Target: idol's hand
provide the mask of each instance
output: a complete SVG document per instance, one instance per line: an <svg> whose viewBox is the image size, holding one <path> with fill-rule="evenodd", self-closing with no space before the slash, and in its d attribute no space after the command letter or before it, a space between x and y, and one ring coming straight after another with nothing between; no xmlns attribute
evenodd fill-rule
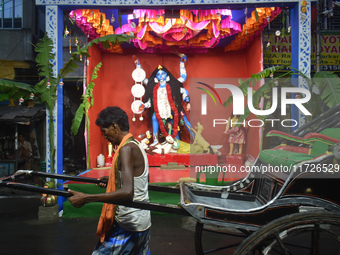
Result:
<svg viewBox="0 0 340 255"><path fill-rule="evenodd" d="M190 111L191 109L191 104L189 103L187 103L186 107L185 105L186 111Z"/></svg>
<svg viewBox="0 0 340 255"><path fill-rule="evenodd" d="M134 54L132 57L132 58L136 66L140 64L139 60L138 59Z"/></svg>
<svg viewBox="0 0 340 255"><path fill-rule="evenodd" d="M143 109L146 108L150 108L151 106L151 99L149 99L144 105L143 103L144 107ZM141 107L141 106L140 105L140 107Z"/></svg>
<svg viewBox="0 0 340 255"><path fill-rule="evenodd" d="M183 63L185 63L187 60L187 56L183 54L183 56L182 56L180 61Z"/></svg>
<svg viewBox="0 0 340 255"><path fill-rule="evenodd" d="M145 104L141 103L139 107L139 112L143 112L145 108Z"/></svg>

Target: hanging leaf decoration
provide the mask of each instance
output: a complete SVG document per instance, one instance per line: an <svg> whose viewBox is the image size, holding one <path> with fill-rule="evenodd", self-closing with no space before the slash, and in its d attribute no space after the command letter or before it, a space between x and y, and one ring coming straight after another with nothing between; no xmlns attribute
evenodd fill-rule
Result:
<svg viewBox="0 0 340 255"><path fill-rule="evenodd" d="M256 8L255 10L255 18L257 23L259 19L259 16Z"/></svg>
<svg viewBox="0 0 340 255"><path fill-rule="evenodd" d="M284 12L281 13L282 17L282 34L281 32L282 39L285 35L285 28L286 24L285 26L286 21L285 14Z"/></svg>
<svg viewBox="0 0 340 255"><path fill-rule="evenodd" d="M118 16L119 27L122 27L122 19L121 14L119 11Z"/></svg>
<svg viewBox="0 0 340 255"><path fill-rule="evenodd" d="M73 26L75 22L73 21L74 20L69 17L69 21L70 21Z"/></svg>
<svg viewBox="0 0 340 255"><path fill-rule="evenodd" d="M102 28L103 20L103 15L101 13L100 20L100 30Z"/></svg>

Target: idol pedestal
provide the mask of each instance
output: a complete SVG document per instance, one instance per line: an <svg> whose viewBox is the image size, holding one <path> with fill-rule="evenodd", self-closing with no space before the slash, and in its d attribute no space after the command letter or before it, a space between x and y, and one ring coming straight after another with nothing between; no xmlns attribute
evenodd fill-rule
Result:
<svg viewBox="0 0 340 255"><path fill-rule="evenodd" d="M244 157L243 155L239 155L236 154L232 155L228 155L226 156L225 165L225 179L229 181L233 181L241 179L247 176L248 172L243 169Z"/></svg>
<svg viewBox="0 0 340 255"><path fill-rule="evenodd" d="M177 154L173 153L175 154L147 154L148 158L149 166L160 166L163 164L167 164L170 162L175 162L179 165L192 166L215 165L218 165L218 159L217 154L211 154L207 153L201 154Z"/></svg>
<svg viewBox="0 0 340 255"><path fill-rule="evenodd" d="M227 155L226 158L225 164L228 165L243 165L244 157L243 155L239 155L235 154L233 155Z"/></svg>

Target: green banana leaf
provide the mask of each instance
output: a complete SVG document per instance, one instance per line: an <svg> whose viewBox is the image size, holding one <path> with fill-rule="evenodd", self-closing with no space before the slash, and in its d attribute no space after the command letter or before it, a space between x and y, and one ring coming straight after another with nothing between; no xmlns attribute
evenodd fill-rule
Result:
<svg viewBox="0 0 340 255"><path fill-rule="evenodd" d="M84 114L87 115L87 112L91 105L92 106L94 102L93 99L93 90L95 85L94 80L98 77L97 73L102 65L100 61L95 67L92 74L91 79L89 83L86 88L84 95L82 95L82 102L76 112L75 116L72 121L71 130L74 135L77 135L80 126L83 118Z"/></svg>
<svg viewBox="0 0 340 255"><path fill-rule="evenodd" d="M78 108L72 121L72 123L71 130L74 135L77 135L78 133L79 128L83 119L84 114L84 110L85 108L83 104L80 104Z"/></svg>
<svg viewBox="0 0 340 255"><path fill-rule="evenodd" d="M87 166L89 169L90 165L90 140L89 135L90 121L88 113L89 108L93 105L94 102L93 97L93 90L95 85L94 81L98 76L97 74L99 70L102 65L101 61L95 67L92 73L90 82L89 83L86 88L84 95L82 95L82 102L76 112L75 116L72 121L71 130L75 136L76 135L77 135L80 126L83 119L84 114L86 118L86 122L87 142L86 147L87 145Z"/></svg>
<svg viewBox="0 0 340 255"><path fill-rule="evenodd" d="M247 95L248 92L247 91L248 87L254 87L256 83L264 78L269 77L270 74L283 69L288 66L284 65L286 66L275 66L267 68L255 74L252 74L252 76L244 81L241 79L238 80L239 84L238 88L242 91L244 95ZM233 100L233 97L231 96L222 104L226 107L227 107L232 104Z"/></svg>
<svg viewBox="0 0 340 255"><path fill-rule="evenodd" d="M8 94L6 93L1 92L0 95L0 102L5 101L10 99Z"/></svg>
<svg viewBox="0 0 340 255"><path fill-rule="evenodd" d="M316 72L313 78L313 81L318 88L320 92L320 96L322 100L327 106L327 107L331 108L339 104L340 104L340 80L334 73L327 71Z"/></svg>
<svg viewBox="0 0 340 255"><path fill-rule="evenodd" d="M265 82L257 91L253 92L252 99L253 97L253 104L255 108L258 106L262 98L265 98L264 105L264 109L269 109L271 105L270 101L272 88L278 85L273 81L279 79L281 86L283 83L285 87L289 86L293 86L291 82L291 78L297 76L301 76L305 78L308 84L309 88L312 88L312 80L295 68L286 65L284 66L274 66L263 70L253 75L249 78L243 81L244 80L239 79L239 87L246 97L248 94L248 88L254 86L259 80L264 80ZM324 79L319 79L318 85L314 80L321 92L321 99L326 103L328 107L332 107L340 102L339 91L340 91L339 84L339 78L335 79L336 75L325 72L320 72L316 74L317 79L321 77ZM313 116L318 116L321 112L320 104L321 100L315 93L312 93L312 100L304 106L311 111ZM290 70L272 79L266 79L271 74L288 67ZM246 106L244 114L238 118L240 123L247 118L251 113L247 104ZM233 99L232 95L222 104L226 107L232 104ZM260 119L264 119L268 116L256 116ZM331 80L330 78L335 78Z"/></svg>
<svg viewBox="0 0 340 255"><path fill-rule="evenodd" d="M50 60L54 60L54 54L52 53L53 47L53 41L45 34L46 35L42 38L40 40L37 44L35 48L35 50L38 54L35 59L38 65L39 75L43 77L47 77L49 78L53 77L53 70L52 68L53 66Z"/></svg>
<svg viewBox="0 0 340 255"><path fill-rule="evenodd" d="M59 74L58 76L59 80L64 77L66 77L66 75L74 71L78 68L80 63L82 63L82 62L79 57L80 56L71 56L70 60L60 69Z"/></svg>
<svg viewBox="0 0 340 255"><path fill-rule="evenodd" d="M11 80L5 79L0 79L0 88L3 89L7 89L9 90L14 89L21 90L25 90L29 92L34 92L34 88L32 88L32 86L28 84L19 82L15 82Z"/></svg>
<svg viewBox="0 0 340 255"><path fill-rule="evenodd" d="M0 79L0 102L14 98L24 98L25 100L29 99L31 93L33 92L34 94L36 93L34 89L31 85L24 83L18 82L14 82L10 80L4 79Z"/></svg>

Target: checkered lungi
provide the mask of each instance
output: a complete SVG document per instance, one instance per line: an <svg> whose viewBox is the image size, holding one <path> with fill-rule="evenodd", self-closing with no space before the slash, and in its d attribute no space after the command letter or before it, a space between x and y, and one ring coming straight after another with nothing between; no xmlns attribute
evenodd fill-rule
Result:
<svg viewBox="0 0 340 255"><path fill-rule="evenodd" d="M128 231L120 227L115 223L111 232L105 239L103 245L99 240L95 249L91 255L150 255L150 229L140 232L134 232Z"/></svg>

